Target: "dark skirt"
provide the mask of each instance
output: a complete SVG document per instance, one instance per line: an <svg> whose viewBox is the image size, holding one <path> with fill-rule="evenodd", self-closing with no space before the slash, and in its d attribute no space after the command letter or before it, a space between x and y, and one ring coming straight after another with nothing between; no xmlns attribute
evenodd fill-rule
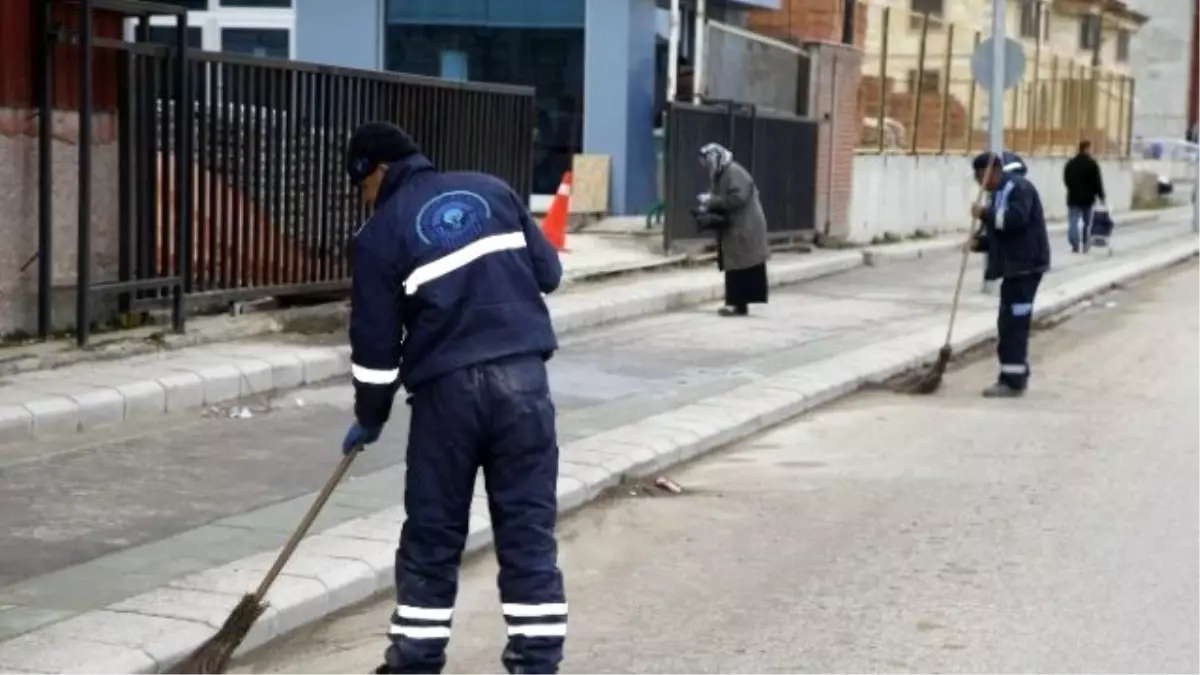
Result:
<svg viewBox="0 0 1200 675"><path fill-rule="evenodd" d="M725 282L725 304L732 307L758 303L766 303L768 299L768 282L766 264L763 263L752 267L736 270L725 270L724 274Z"/></svg>

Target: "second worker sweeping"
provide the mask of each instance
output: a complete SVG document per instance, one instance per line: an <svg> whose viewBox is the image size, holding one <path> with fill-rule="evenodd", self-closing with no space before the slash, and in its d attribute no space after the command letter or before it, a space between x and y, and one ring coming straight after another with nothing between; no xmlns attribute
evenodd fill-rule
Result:
<svg viewBox="0 0 1200 675"><path fill-rule="evenodd" d="M979 218L984 228L969 242L973 250L986 253L985 280L1001 280L997 351L1000 372L997 382L982 393L987 397L1014 397L1024 394L1029 380L1028 347L1035 297L1043 275L1050 267L1050 245L1040 196L1032 183L1022 176L1005 170L1005 162L995 153L982 153L973 160L975 179L991 194L988 205L972 205L972 215Z"/></svg>

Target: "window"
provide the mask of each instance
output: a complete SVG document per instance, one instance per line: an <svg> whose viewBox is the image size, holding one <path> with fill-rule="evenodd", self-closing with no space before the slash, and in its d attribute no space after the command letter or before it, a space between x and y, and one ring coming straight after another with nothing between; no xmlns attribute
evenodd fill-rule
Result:
<svg viewBox="0 0 1200 675"><path fill-rule="evenodd" d="M1051 15L1047 9L1043 8L1040 12L1042 39L1043 43L1048 43L1050 41Z"/></svg>
<svg viewBox="0 0 1200 675"><path fill-rule="evenodd" d="M1039 35L1039 27L1042 10L1040 3L1035 0L1028 0L1022 3L1020 17L1020 34L1022 38L1037 39Z"/></svg>
<svg viewBox="0 0 1200 675"><path fill-rule="evenodd" d="M534 161L533 191L537 194L554 194L564 172L570 169L573 156L582 151L583 111L584 32L582 27L538 27L484 24L461 24L461 15L451 18L449 13L466 5L483 5L475 0L444 0L427 8L438 20L425 20L413 13L425 0L388 0L385 40L385 67L389 70L436 77L469 77L471 81L520 84L535 87L537 113ZM554 11L541 17L562 16L566 6L574 4L581 10L583 3L553 0L554 4L539 2L509 3L509 11L521 7L530 10L546 7ZM493 9L501 3L492 2Z"/></svg>
<svg viewBox="0 0 1200 675"><path fill-rule="evenodd" d="M290 9L293 5L293 0L219 0L220 6L225 8L282 9Z"/></svg>
<svg viewBox="0 0 1200 675"><path fill-rule="evenodd" d="M1131 33L1127 30L1122 29L1117 32L1116 53L1116 59L1121 62L1128 62L1130 55L1130 49Z"/></svg>
<svg viewBox="0 0 1200 675"><path fill-rule="evenodd" d="M190 11L205 11L209 9L209 0L161 0L161 4L173 5L181 7Z"/></svg>
<svg viewBox="0 0 1200 675"><path fill-rule="evenodd" d="M940 82L940 71L935 70L924 70L921 75L920 82L920 90L922 94L936 94L941 91ZM907 79L909 92L916 93L917 89L917 71L914 69L909 70Z"/></svg>
<svg viewBox="0 0 1200 675"><path fill-rule="evenodd" d="M1079 27L1079 48L1082 50L1090 50L1094 49L1099 45L1100 33L1100 16L1092 15L1081 16Z"/></svg>
<svg viewBox="0 0 1200 675"><path fill-rule="evenodd" d="M460 81L469 81L469 63L466 53L460 50L444 50L441 52L440 71L440 76L444 79Z"/></svg>
<svg viewBox="0 0 1200 675"><path fill-rule="evenodd" d="M934 28L941 25L941 18L944 12L944 0L910 0L910 28L914 30L919 30L923 22L923 15L929 15L929 28Z"/></svg>
<svg viewBox="0 0 1200 675"><path fill-rule="evenodd" d="M221 47L222 51L285 59L289 58L290 36L288 30L275 28L224 28L221 32Z"/></svg>
<svg viewBox="0 0 1200 675"><path fill-rule="evenodd" d="M176 40L176 28L170 26L156 25L151 25L149 28L149 33L147 42L168 45L174 45ZM194 26L187 27L187 44L189 48L196 49L202 49L202 29Z"/></svg>

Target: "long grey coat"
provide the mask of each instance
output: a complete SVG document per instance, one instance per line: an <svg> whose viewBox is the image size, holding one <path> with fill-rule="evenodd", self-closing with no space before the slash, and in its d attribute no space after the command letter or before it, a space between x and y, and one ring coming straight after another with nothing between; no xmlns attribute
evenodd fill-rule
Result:
<svg viewBox="0 0 1200 675"><path fill-rule="evenodd" d="M714 177L711 190L712 197L707 206L708 210L724 213L730 225L720 230L719 239L722 267L726 270L737 270L749 268L764 263L769 257L766 222L757 187L748 171L734 160Z"/></svg>

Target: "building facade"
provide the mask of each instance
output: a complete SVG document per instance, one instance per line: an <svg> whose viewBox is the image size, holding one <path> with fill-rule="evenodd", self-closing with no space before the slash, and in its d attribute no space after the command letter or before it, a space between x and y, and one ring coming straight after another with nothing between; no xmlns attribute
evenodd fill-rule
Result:
<svg viewBox="0 0 1200 675"><path fill-rule="evenodd" d="M612 160L610 210L614 213L644 213L657 198L656 163L653 134L654 112L665 69L666 0L323 0L295 0L296 59L362 68L383 69L451 79L521 84L536 87L537 107L534 192L552 195L575 153L607 154ZM718 19L747 7L778 8L780 0L708 0L708 12ZM684 0L685 16L696 0Z"/></svg>
<svg viewBox="0 0 1200 675"><path fill-rule="evenodd" d="M1194 110L1196 93L1191 83L1195 76L1193 69L1199 46L1195 41L1197 2L1185 0L1128 0L1150 19L1133 41L1131 63L1139 84L1135 100L1134 135L1149 138L1184 138L1189 130L1189 109Z"/></svg>
<svg viewBox="0 0 1200 675"><path fill-rule="evenodd" d="M190 42L195 47L367 69L389 70L457 80L511 83L536 87L538 108L535 137L535 193L553 194L576 153L604 154L612 158L611 211L615 213L644 213L657 198L653 125L664 84L668 0L161 0L189 8ZM781 0L707 0L707 13L714 19L736 21L745 10L779 8ZM682 58L690 59L691 21L697 0L682 0L684 19ZM162 19L150 39L169 40L168 19Z"/></svg>

